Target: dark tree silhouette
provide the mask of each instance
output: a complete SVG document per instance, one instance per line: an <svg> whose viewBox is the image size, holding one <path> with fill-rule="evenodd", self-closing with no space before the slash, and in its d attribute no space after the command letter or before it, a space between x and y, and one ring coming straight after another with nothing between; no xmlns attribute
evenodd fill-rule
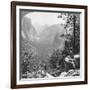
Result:
<svg viewBox="0 0 90 90"><path fill-rule="evenodd" d="M79 14L71 13L62 13L57 17L60 18L64 19L66 16L66 22L64 27L66 30L65 35L66 39L65 44L65 51L64 49L63 54L65 53L66 55L65 56L69 55L70 54L71 56L71 54L75 55L73 54L78 54L80 51L80 15Z"/></svg>

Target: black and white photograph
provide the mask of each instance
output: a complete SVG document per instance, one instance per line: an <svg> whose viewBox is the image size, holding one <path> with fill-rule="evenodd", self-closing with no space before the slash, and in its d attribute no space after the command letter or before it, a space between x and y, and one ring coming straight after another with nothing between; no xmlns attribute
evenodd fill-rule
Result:
<svg viewBox="0 0 90 90"><path fill-rule="evenodd" d="M64 85L68 85L73 84L71 85L79 84L83 84L87 83L87 57L87 52L85 48L87 44L87 36L86 38L87 31L85 32L87 29L86 23L87 23L87 12L87 8L86 6L70 5L51 4L35 3L13 2L12 5L12 18L13 38L13 53L12 76L12 82L13 82L12 87L17 87L15 88L24 87L29 87L30 84L32 88L34 85L39 86L52 86L57 85L55 86ZM13 81L13 78L14 78L15 81Z"/></svg>
<svg viewBox="0 0 90 90"><path fill-rule="evenodd" d="M20 25L21 25L20 32L20 79L24 79L26 78L30 79L35 78L46 78L65 77L71 77L80 76L80 13L66 12L55 12L47 11L29 10L22 10L21 8L20 13L20 18L21 16Z"/></svg>

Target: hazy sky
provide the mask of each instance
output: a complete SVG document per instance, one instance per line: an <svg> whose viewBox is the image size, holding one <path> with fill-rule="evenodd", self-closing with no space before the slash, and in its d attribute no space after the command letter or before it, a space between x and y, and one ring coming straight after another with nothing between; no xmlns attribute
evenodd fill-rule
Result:
<svg viewBox="0 0 90 90"><path fill-rule="evenodd" d="M60 18L58 18L59 13L45 12L31 12L26 15L25 16L25 17L30 18L32 24L35 28L37 32L38 33L42 31L43 29L41 28L45 25L49 25L48 26L55 24L64 24L65 22L66 21ZM39 29L38 30L38 28L39 28Z"/></svg>

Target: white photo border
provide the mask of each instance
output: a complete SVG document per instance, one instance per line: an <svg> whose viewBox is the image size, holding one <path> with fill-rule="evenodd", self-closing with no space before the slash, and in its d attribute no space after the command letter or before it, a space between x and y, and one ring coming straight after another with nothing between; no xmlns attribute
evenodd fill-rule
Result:
<svg viewBox="0 0 90 90"><path fill-rule="evenodd" d="M17 76L16 80L16 84L18 85L27 84L36 84L40 83L38 84L44 83L48 83L61 82L59 83L64 82L73 82L80 81L84 81L85 77L84 79L85 76L84 75L85 71L84 66L85 68L85 63L84 65L85 61L85 56L84 54L85 50L84 46L85 48L84 44L85 42L84 38L85 40L84 28L85 30L85 23L84 25L85 19L84 20L85 14L85 9L80 9L66 8L62 8L48 7L31 6L18 6L17 4L16 9L16 48L17 46L16 51L16 78ZM66 11L75 12L81 12L80 15L80 76L72 78L68 77L70 78L67 77L68 78L63 77L65 78L58 78L60 79L56 78L52 78L46 79L47 78L43 79L34 79L26 80L28 79L22 80L20 80L19 77L20 74L19 69L19 64L20 66L19 61L20 57L19 59L20 55L19 55L20 53L19 52L20 48L19 50L20 46L19 48L20 44L19 46L20 42L19 44L20 40L20 37L19 39L20 35L20 25L19 27L20 23L19 25L20 20L19 17L20 19L19 15L20 9L30 9L41 10L45 11L44 10L56 11L54 10L59 11L64 11L68 12Z"/></svg>

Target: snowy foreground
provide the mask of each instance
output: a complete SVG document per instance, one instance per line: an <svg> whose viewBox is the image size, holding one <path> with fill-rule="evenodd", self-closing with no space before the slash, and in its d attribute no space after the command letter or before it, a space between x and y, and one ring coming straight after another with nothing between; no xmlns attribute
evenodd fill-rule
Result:
<svg viewBox="0 0 90 90"><path fill-rule="evenodd" d="M75 76L79 76L80 74L80 70L70 70L67 72L63 72L57 77L68 77ZM55 77L51 75L47 73L46 72L46 77L50 78L54 78Z"/></svg>
<svg viewBox="0 0 90 90"><path fill-rule="evenodd" d="M40 69L36 71L31 71L33 72L27 71L26 73L22 73L22 79L36 78L34 79L39 78L53 78L57 77L58 79L58 77L62 78L65 77L69 77L80 76L80 67L76 67L79 66L79 62L78 64L80 57L79 55L74 55L74 58L72 58L69 56L68 56L65 58L66 66L64 69L61 69L61 67L55 70L49 72L47 69L47 71L43 69Z"/></svg>
<svg viewBox="0 0 90 90"><path fill-rule="evenodd" d="M27 77L27 79L32 78L55 78L55 77L48 73L43 72L45 71L40 72L40 71L36 73L32 72L33 73L27 73ZM72 69L67 72L62 72L57 78L61 77L59 78L68 77L80 76L80 70L74 70ZM25 74L23 74L23 78L21 79L24 79L24 75L26 76Z"/></svg>

